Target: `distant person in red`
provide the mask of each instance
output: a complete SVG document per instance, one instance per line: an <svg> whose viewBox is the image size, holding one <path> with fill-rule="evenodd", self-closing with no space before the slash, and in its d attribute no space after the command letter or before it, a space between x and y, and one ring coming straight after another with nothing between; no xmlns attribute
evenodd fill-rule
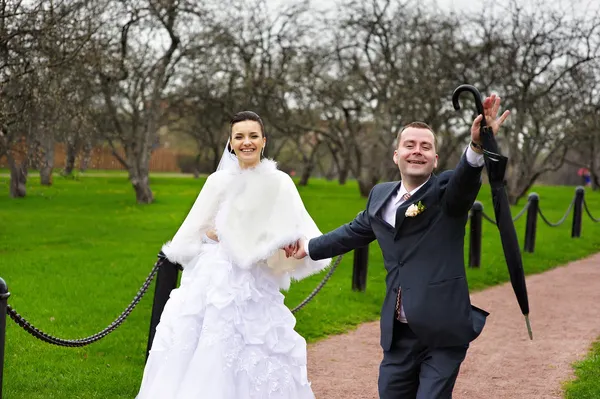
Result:
<svg viewBox="0 0 600 399"><path fill-rule="evenodd" d="M588 168L583 167L578 170L578 175L582 177L583 181L583 185L587 187L591 187L591 174Z"/></svg>

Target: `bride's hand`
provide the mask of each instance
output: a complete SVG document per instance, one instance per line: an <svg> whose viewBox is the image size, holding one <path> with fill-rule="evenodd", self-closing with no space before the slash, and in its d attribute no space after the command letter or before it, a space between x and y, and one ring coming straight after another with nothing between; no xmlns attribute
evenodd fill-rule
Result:
<svg viewBox="0 0 600 399"><path fill-rule="evenodd" d="M298 241L295 242L291 244L289 244L282 248L280 249L284 250L286 254L286 258L288 258L294 255L298 248Z"/></svg>
<svg viewBox="0 0 600 399"><path fill-rule="evenodd" d="M218 235L216 234L215 230L210 230L206 232L207 237L214 241L219 241Z"/></svg>

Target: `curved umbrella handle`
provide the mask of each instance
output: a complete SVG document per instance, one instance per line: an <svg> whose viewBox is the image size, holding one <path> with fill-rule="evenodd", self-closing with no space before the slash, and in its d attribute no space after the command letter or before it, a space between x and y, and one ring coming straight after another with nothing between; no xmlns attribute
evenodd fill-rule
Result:
<svg viewBox="0 0 600 399"><path fill-rule="evenodd" d="M483 117L480 123L480 129L482 145L485 153L488 155L487 160L490 161L496 161L499 154L499 149L493 133L490 127L487 125L485 116ZM473 94L478 114L484 116L484 111L482 97L478 89L472 85L466 84L462 84L455 89L452 96L452 102L455 110L460 110L459 98L460 94L465 91L469 92Z"/></svg>
<svg viewBox="0 0 600 399"><path fill-rule="evenodd" d="M508 159L499 153L497 144L491 127L487 126L484 117L481 122L480 132L486 169L491 186L495 214L503 250L510 277L511 284L522 312L525 317L529 337L533 340L529 318L529 305L521 254L519 250L519 246L516 232L510 211L504 180L506 165ZM460 110L459 97L464 90L473 94L478 112L482 116L484 112L481 93L472 85L464 84L455 89L452 96L452 102L455 110Z"/></svg>
<svg viewBox="0 0 600 399"><path fill-rule="evenodd" d="M483 115L484 113L483 105L482 101L482 97L480 93L477 88L472 85L466 84L462 84L453 91L452 98L452 103L455 110L460 110L459 98L460 94L465 91L469 92L473 94L478 114ZM485 118L482 118L481 125L482 128L486 126L486 122Z"/></svg>

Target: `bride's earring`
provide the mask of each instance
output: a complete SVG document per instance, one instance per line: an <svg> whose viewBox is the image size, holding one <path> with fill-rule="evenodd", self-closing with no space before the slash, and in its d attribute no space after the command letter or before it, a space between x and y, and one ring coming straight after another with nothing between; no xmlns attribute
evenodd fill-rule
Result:
<svg viewBox="0 0 600 399"><path fill-rule="evenodd" d="M261 157L264 157L264 151L265 147L263 146L261 150Z"/></svg>

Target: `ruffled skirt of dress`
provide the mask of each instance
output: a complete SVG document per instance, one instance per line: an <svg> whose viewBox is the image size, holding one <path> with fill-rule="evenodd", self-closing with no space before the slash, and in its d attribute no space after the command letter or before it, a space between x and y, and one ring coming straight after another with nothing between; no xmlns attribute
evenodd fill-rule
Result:
<svg viewBox="0 0 600 399"><path fill-rule="evenodd" d="M306 359L306 341L294 330L296 319L284 303L284 298L276 281L266 268L257 265L249 270L236 267L223 255L219 244L206 244L204 252L184 270L179 288L173 290L162 314L155 336L137 399L268 399L310 399L314 398L307 376Z"/></svg>

